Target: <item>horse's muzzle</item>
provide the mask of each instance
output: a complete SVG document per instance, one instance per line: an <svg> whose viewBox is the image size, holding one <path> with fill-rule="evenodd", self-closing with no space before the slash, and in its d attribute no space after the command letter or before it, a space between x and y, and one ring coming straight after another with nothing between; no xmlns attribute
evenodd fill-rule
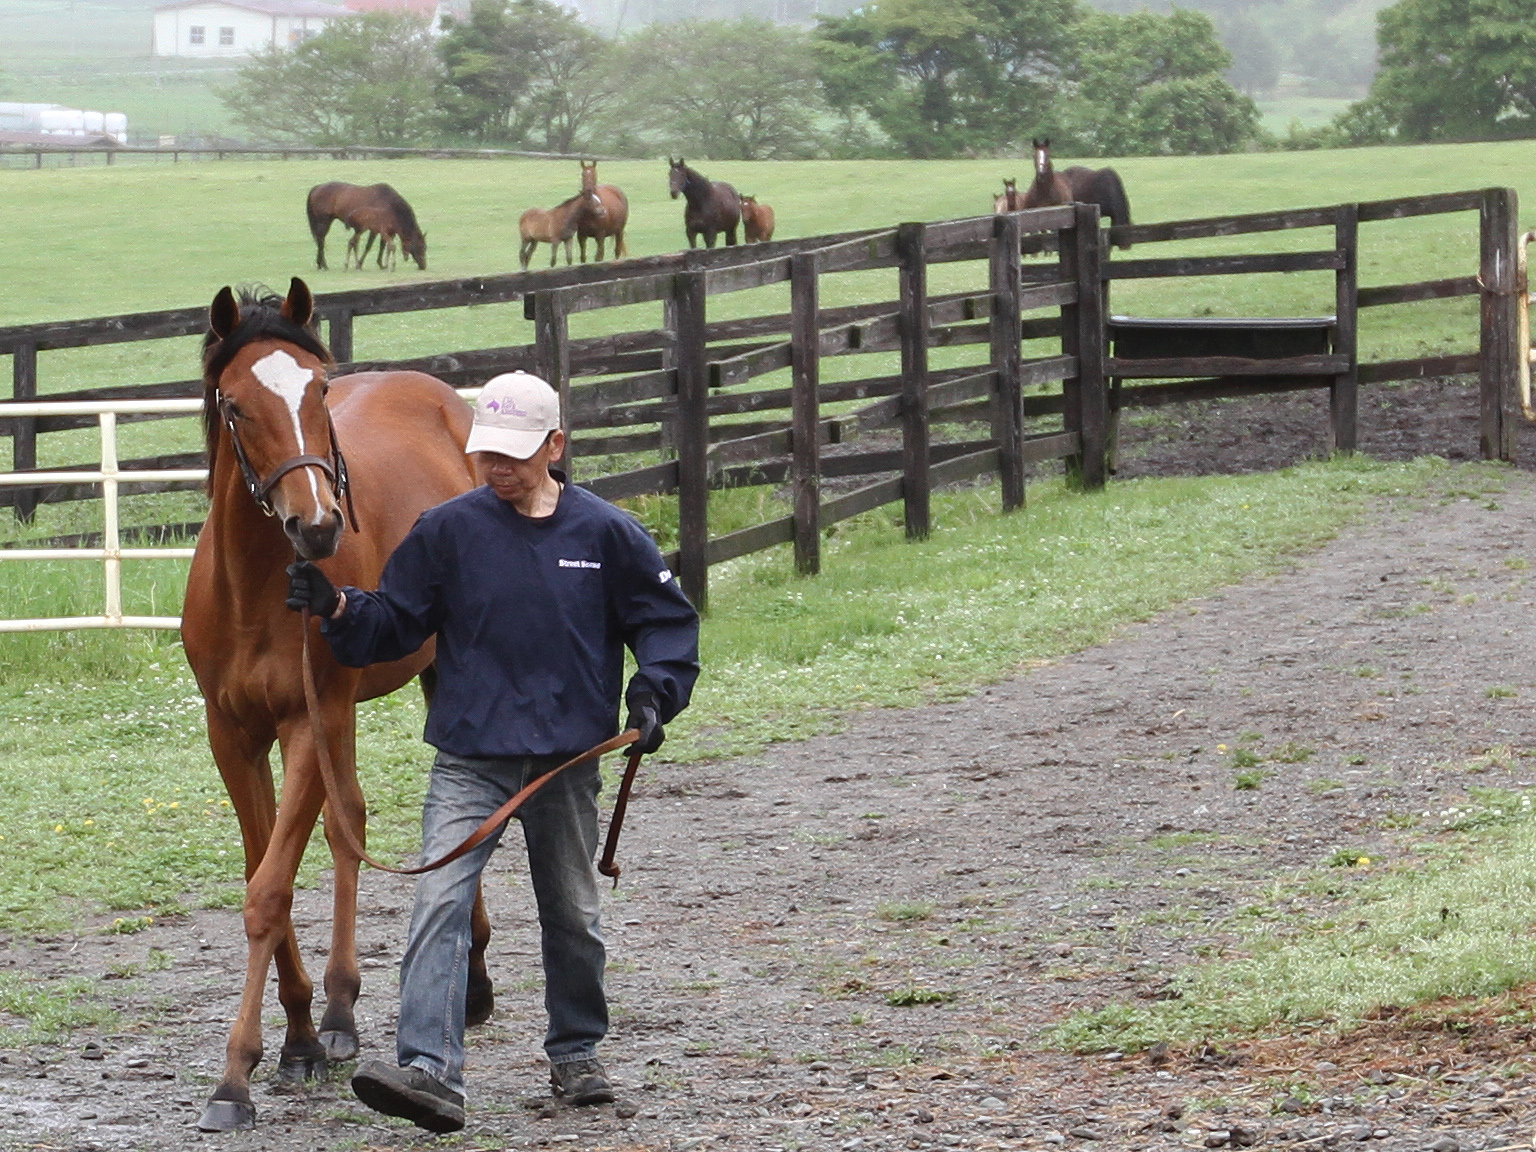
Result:
<svg viewBox="0 0 1536 1152"><path fill-rule="evenodd" d="M318 524L301 523L297 516L287 516L283 522L283 529L298 555L304 559L314 561L326 559L334 555L339 546L345 525L342 512L338 509Z"/></svg>

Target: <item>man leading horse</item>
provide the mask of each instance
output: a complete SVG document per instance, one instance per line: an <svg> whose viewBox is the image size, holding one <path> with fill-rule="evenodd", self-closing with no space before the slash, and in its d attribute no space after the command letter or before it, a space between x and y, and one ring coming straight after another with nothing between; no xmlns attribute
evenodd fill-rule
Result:
<svg viewBox="0 0 1536 1152"><path fill-rule="evenodd" d="M626 645L639 665L624 692L629 727L641 732L637 750L651 753L663 742L662 726L686 706L698 671L698 619L644 528L625 512L570 483L552 464L565 454L558 397L546 382L523 372L490 380L478 399L467 447L486 483L424 513L391 556L376 591L334 587L317 566L301 560L290 567L289 608L314 612L339 663L355 667L398 659L436 635L436 682L424 738L438 749L423 811L423 857L433 859L453 848L519 789L581 751L613 736ZM614 1092L595 1050L608 1025L597 874L599 764L593 758L559 775L519 809L541 928L548 1022L545 1044L555 1096L577 1105L612 1102ZM473 903L481 872L500 837L500 829L466 854L419 879L400 981L397 1062L366 1061L353 1076L353 1089L365 1105L436 1133L464 1127L464 1014Z"/></svg>

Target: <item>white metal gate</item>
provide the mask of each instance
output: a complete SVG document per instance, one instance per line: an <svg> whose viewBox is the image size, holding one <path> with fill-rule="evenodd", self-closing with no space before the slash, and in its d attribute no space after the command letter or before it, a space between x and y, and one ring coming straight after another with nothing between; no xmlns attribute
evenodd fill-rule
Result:
<svg viewBox="0 0 1536 1152"><path fill-rule="evenodd" d="M29 487L44 484L99 483L102 490L102 547L52 548L0 548L0 562L68 560L99 561L103 568L104 612L98 616L21 619L0 619L0 633L109 628L179 629L180 617L128 616L122 610L122 562L190 558L194 549L169 547L125 548L121 546L118 501L122 484L205 479L206 469L121 470L118 465L117 416L124 414L192 414L202 411L201 399L164 399L128 401L14 402L0 403L0 418L96 415L100 431L100 465L97 471L35 471L20 473L0 473L0 486Z"/></svg>

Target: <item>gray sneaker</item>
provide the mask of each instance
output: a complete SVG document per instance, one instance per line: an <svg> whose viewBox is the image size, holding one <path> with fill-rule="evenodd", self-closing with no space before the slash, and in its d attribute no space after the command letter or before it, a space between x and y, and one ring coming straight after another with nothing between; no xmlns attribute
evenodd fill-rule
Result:
<svg viewBox="0 0 1536 1152"><path fill-rule="evenodd" d="M554 1095L570 1104L580 1106L614 1102L614 1091L602 1065L595 1057L551 1064L551 1083Z"/></svg>
<svg viewBox="0 0 1536 1152"><path fill-rule="evenodd" d="M461 1130L465 1123L464 1098L428 1073L414 1066L397 1067L375 1059L362 1064L353 1075L351 1085L358 1099L374 1111L407 1119L417 1126L435 1133L446 1133Z"/></svg>

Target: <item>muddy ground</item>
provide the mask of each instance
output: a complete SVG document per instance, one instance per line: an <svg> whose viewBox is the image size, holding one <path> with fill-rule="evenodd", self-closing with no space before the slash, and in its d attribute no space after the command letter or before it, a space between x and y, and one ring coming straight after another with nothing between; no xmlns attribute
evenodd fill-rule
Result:
<svg viewBox="0 0 1536 1152"><path fill-rule="evenodd" d="M602 1053L621 1088L618 1107L558 1109L544 1097L537 955L527 886L513 850L499 852L490 886L498 1012L472 1040L469 1128L453 1147L632 1149L1168 1148L1233 1146L1529 1149L1536 1099L1525 1031L1483 1012L1456 1032L1383 1021L1349 1037L1232 1045L1220 1052L1073 1056L1041 1048L1040 1031L1077 1007L1157 994L1172 971L1232 941L1228 920L1239 907L1272 898L1265 884L1311 874L1343 846L1392 861L1434 831L1393 826L1461 800L1466 784L1528 785L1536 767L1497 750L1536 744L1522 699L1487 691L1512 684L1528 695L1536 623L1525 561L1536 563L1536 476L1516 470L1502 494L1389 504L1296 568L1175 609L1088 652L1029 670L955 704L858 716L842 735L775 747L757 760L651 769L626 831L624 884L607 906L614 1027ZM210 910L137 933L7 943L0 964L61 977L134 973L100 985L121 1012L122 1031L0 1053L0 1146L9 1149L403 1149L435 1141L360 1108L341 1080L284 1096L259 1083L257 1132L202 1137L192 1127L219 1069L244 957L238 915ZM1127 428L1122 475L1209 469L1188 457L1192 439L1213 440L1221 470L1279 466L1321 448L1319 398L1284 397L1262 405L1213 405ZM1366 448L1388 455L1475 453L1475 390L1426 383L1365 404ZM369 873L360 927L365 983L359 1018L368 1057L392 1053L393 975L410 898L405 881ZM300 892L295 915L314 969L320 967L328 893ZM1246 739L1274 773L1256 790L1236 791L1230 750ZM268 1053L281 1043L275 996L269 996Z"/></svg>

